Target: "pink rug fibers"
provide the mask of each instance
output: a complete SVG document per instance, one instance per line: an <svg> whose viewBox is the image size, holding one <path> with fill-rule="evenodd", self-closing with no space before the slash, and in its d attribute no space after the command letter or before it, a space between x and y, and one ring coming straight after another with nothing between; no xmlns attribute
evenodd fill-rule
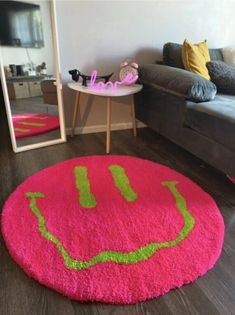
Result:
<svg viewBox="0 0 235 315"><path fill-rule="evenodd" d="M235 184L235 178L228 176L227 176L230 181Z"/></svg>
<svg viewBox="0 0 235 315"><path fill-rule="evenodd" d="M30 136L32 136L48 132L59 128L59 118L60 117L46 114L40 114L38 113L34 114L30 114L26 113L28 114L17 114L13 115L13 122L16 138L20 138Z"/></svg>
<svg viewBox="0 0 235 315"><path fill-rule="evenodd" d="M7 246L11 255L27 274L43 284L73 299L81 301L94 300L102 302L131 304L161 295L173 289L193 281L213 267L221 252L224 234L224 224L220 212L212 198L192 181L179 173L164 166L145 160L124 156L95 156L72 159L40 171L23 182L9 198L5 204L2 215L2 232Z"/></svg>

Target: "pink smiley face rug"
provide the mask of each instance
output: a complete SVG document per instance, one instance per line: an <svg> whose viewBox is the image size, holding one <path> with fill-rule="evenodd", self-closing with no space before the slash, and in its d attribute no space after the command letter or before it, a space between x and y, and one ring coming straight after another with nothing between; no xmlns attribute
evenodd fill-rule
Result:
<svg viewBox="0 0 235 315"><path fill-rule="evenodd" d="M59 128L60 126L59 122L59 118L57 115L39 114L41 113L32 114L26 113L28 114L14 114L13 117L13 122L15 134L17 139L30 136L34 136L36 135L45 133Z"/></svg>
<svg viewBox="0 0 235 315"><path fill-rule="evenodd" d="M2 215L2 233L11 256L26 274L46 286L53 289L70 298L80 301L98 301L117 304L130 304L157 297L171 290L194 281L212 268L220 255L224 236L224 224L220 211L211 197L192 181L174 170L147 160L125 156L92 156L72 159L55 165L39 172L25 180L10 196L5 204Z"/></svg>

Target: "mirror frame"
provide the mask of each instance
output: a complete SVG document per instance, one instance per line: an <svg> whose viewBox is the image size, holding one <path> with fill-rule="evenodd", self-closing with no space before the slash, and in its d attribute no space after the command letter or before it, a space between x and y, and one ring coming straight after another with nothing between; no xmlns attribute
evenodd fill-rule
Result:
<svg viewBox="0 0 235 315"><path fill-rule="evenodd" d="M66 135L65 124L63 103L62 88L61 72L60 63L60 58L58 44L58 33L57 29L56 8L56 0L48 0L49 2L50 8L51 26L54 55L56 75L56 84L58 103L58 107L60 126L60 132L61 136L59 139L51 140L33 144L31 144L19 147L17 144L13 124L10 104L5 74L2 55L1 50L1 45L0 48L0 75L3 93L8 122L13 151L16 153L48 146L49 146L66 142Z"/></svg>

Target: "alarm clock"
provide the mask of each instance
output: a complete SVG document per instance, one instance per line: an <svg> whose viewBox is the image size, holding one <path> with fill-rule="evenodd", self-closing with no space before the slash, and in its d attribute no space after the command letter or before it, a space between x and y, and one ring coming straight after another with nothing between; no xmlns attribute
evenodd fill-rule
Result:
<svg viewBox="0 0 235 315"><path fill-rule="evenodd" d="M128 58L120 64L120 71L119 76L121 81L124 81L123 84L124 84L128 85L133 84L137 81L138 77L138 64L134 62L132 58ZM131 75L133 79L132 78L131 83L126 82L125 83L125 79L127 75ZM127 81L129 81L128 79Z"/></svg>

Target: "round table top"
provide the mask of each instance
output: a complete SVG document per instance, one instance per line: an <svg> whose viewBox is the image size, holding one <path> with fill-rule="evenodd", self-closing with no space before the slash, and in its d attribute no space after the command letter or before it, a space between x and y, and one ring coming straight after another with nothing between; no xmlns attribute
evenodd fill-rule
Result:
<svg viewBox="0 0 235 315"><path fill-rule="evenodd" d="M72 83L68 83L68 87L76 91L82 92L83 93L101 96L114 97L116 97L130 95L134 94L142 90L143 86L144 85L139 84L127 85L118 85L116 89L113 89L109 86L105 87L104 89L100 91L96 89L88 87L90 86L85 87L80 84L82 83L74 82L70 82Z"/></svg>

